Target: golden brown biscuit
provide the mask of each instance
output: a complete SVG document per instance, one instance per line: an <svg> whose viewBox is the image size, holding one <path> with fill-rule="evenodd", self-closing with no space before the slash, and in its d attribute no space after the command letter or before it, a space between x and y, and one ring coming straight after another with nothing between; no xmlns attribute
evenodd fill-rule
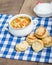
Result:
<svg viewBox="0 0 52 65"><path fill-rule="evenodd" d="M50 36L48 36L43 39L42 40L44 44L45 47L49 47L52 46L52 37Z"/></svg>
<svg viewBox="0 0 52 65"><path fill-rule="evenodd" d="M40 40L36 40L32 45L32 49L36 52L37 52L41 51L44 47L44 45L42 41Z"/></svg>
<svg viewBox="0 0 52 65"><path fill-rule="evenodd" d="M35 33L32 33L28 35L26 39L26 41L30 44L28 45L32 45L35 40L37 40L37 39L34 34Z"/></svg>
<svg viewBox="0 0 52 65"><path fill-rule="evenodd" d="M41 26L37 28L35 32L36 37L39 38L43 38L49 35L49 33L45 27Z"/></svg>
<svg viewBox="0 0 52 65"><path fill-rule="evenodd" d="M21 43L16 45L15 49L17 50L15 51L22 52L20 51L25 51L28 47L29 46L27 42L25 41L21 42Z"/></svg>

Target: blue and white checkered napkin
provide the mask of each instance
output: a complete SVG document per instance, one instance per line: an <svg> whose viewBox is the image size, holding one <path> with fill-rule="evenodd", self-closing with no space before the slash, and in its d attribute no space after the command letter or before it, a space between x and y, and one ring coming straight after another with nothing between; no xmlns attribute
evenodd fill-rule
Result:
<svg viewBox="0 0 52 65"><path fill-rule="evenodd" d="M8 25L8 20L13 16L11 15L6 14L8 15L5 14L3 15L4 14L0 14L0 57L7 58L15 59L22 60L34 61L41 62L45 62L52 63L52 47L46 48L45 48L41 51L39 53L35 53L30 46L26 51L22 52L16 52L15 47L16 44L26 39L24 38L26 37L16 37L12 35L6 30L5 30ZM38 18L33 17L32 19L37 19L39 23L34 27L34 32L36 28L37 27L41 25L47 28L50 33L51 37L52 35L52 18L40 18L42 17Z"/></svg>

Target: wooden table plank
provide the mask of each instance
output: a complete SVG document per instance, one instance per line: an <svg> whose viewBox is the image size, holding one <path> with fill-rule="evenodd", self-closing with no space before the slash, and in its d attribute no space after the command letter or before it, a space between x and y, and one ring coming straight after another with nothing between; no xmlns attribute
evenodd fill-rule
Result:
<svg viewBox="0 0 52 65"><path fill-rule="evenodd" d="M52 65L52 64L48 63L38 63L38 65Z"/></svg>
<svg viewBox="0 0 52 65"><path fill-rule="evenodd" d="M15 60L7 59L7 65L12 65L10 64L15 65L37 65L37 63L33 62L25 61L21 60L23 61L19 60Z"/></svg>
<svg viewBox="0 0 52 65"><path fill-rule="evenodd" d="M36 16L36 15L33 11L33 7L37 5L36 4L38 1L38 0L26 0L25 1L21 9L20 13L23 13L28 14L32 16ZM52 0L40 0L39 1L44 2L51 2Z"/></svg>
<svg viewBox="0 0 52 65"><path fill-rule="evenodd" d="M1 58L0 58L0 65L7 65L7 61L6 63L7 59Z"/></svg>
<svg viewBox="0 0 52 65"><path fill-rule="evenodd" d="M34 14L31 8L32 4L33 1L33 5L35 1L36 3L36 0L25 0L25 1L21 9L20 13L26 13L24 14L34 15Z"/></svg>
<svg viewBox="0 0 52 65"><path fill-rule="evenodd" d="M24 1L25 0L0 0L0 13L5 14L13 14L14 15L19 13Z"/></svg>

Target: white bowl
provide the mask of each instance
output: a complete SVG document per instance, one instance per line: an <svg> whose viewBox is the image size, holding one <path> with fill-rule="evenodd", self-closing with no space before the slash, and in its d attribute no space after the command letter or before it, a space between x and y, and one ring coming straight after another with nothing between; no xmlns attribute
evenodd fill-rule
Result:
<svg viewBox="0 0 52 65"><path fill-rule="evenodd" d="M43 17L50 17L52 12L51 5L50 3L41 3L37 5L36 5L33 10L38 16Z"/></svg>
<svg viewBox="0 0 52 65"><path fill-rule="evenodd" d="M25 36L29 34L33 29L34 28L34 24L32 20L31 16L30 16L26 14L20 14L13 16L9 21L9 31L12 35L17 36L21 37L19 36ZM31 21L29 25L23 28L18 28L20 29L16 28L11 27L10 22L15 19L19 17L22 17L20 16L25 16L29 18ZM37 23L36 21L35 23Z"/></svg>

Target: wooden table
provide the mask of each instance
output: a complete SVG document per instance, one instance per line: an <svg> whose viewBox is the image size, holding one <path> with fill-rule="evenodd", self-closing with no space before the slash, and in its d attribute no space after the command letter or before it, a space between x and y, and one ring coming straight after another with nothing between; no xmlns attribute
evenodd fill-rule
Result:
<svg viewBox="0 0 52 65"><path fill-rule="evenodd" d="M12 14L13 15L17 14L22 13L28 14L32 16L36 16L37 15L33 12L32 8L33 10L33 8L36 4L38 0L0 0L0 13L5 14ZM52 64L44 63L39 63L41 62L37 63L39 62L34 62L24 61L14 60L8 59L0 58L0 65L52 65ZM38 1L45 2L51 2L52 0L40 0Z"/></svg>

